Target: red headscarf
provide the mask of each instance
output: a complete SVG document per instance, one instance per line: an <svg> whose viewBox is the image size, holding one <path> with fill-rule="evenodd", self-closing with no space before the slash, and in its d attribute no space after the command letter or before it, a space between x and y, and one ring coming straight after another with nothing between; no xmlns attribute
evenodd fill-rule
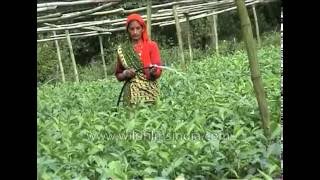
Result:
<svg viewBox="0 0 320 180"><path fill-rule="evenodd" d="M142 50L141 59L143 62L144 67L149 67L149 66L151 63L149 49L148 43L149 39L147 32L147 28L144 21L140 15L135 13L128 16L126 22L126 27L128 30L129 23L132 21L136 21L141 25L143 30L142 35L143 46ZM148 74L145 75L149 76Z"/></svg>

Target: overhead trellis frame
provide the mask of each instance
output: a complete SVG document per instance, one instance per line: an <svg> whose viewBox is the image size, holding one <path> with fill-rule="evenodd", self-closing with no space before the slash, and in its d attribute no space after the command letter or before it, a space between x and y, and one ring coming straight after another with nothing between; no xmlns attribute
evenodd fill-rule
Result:
<svg viewBox="0 0 320 180"><path fill-rule="evenodd" d="M122 8L107 10L104 9L114 7L121 2L119 0L81 0L83 1L43 3L37 5L37 11L40 12L56 9L62 6L70 6L84 4L102 4L100 6L82 11L64 14L60 12L56 12L52 14L42 15L37 18L38 25L45 25L37 28L37 33L58 32L63 32L58 34L55 33L48 37L42 39L38 39L37 42L55 41L67 38L70 49L71 57L73 53L72 48L71 39L76 38L81 38L93 36L99 36L99 41L102 46L102 35L112 34L112 32L125 30L124 26L126 18L112 19L93 21L88 21L69 24L58 24L66 20L75 19L81 20L81 18L115 14L122 14L124 15L135 12L144 12L143 19L147 20L149 14L149 21L152 26L166 26L175 24L178 32L179 24L185 22L205 17L216 16L221 13L235 10L236 6L234 0L226 0L210 2L202 0L187 0L168 3L153 6L151 1L144 7L126 10ZM258 22L255 10L255 5L261 3L268 3L277 0L245 0L245 6L252 6L252 8L254 15L258 44L260 45ZM214 29L215 45L216 50L218 53L217 35L215 18L213 25ZM182 62L184 61L182 40L180 40L179 44ZM190 40L188 40L190 59L192 59L192 50ZM72 60L73 60L75 76L78 76L73 55ZM103 47L100 46L102 59L105 64L103 51ZM61 63L59 66L63 75L63 68ZM150 8L149 13L147 13L148 4ZM81 31L79 32L71 32L74 30ZM75 77L76 81L79 81L78 77ZM176 5L175 14L173 9Z"/></svg>

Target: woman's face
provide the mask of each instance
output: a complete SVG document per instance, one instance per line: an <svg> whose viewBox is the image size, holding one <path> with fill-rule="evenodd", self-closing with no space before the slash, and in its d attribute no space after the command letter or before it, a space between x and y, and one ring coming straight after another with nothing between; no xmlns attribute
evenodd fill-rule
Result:
<svg viewBox="0 0 320 180"><path fill-rule="evenodd" d="M131 21L128 27L128 31L131 38L131 39L136 41L140 40L142 35L143 29L141 25L136 21L132 21L132 23Z"/></svg>

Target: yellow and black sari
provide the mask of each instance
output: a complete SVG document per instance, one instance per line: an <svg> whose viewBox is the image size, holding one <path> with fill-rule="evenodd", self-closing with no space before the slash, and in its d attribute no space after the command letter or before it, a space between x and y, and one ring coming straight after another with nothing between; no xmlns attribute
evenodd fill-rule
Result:
<svg viewBox="0 0 320 180"><path fill-rule="evenodd" d="M136 76L131 79L126 81L123 88L123 104L128 105L143 103L145 102L152 103L156 102L159 95L159 86L157 81L149 80L146 77L144 73L143 65L140 59L133 49L130 45L123 44L118 46L117 52L121 65L126 69L134 68L136 71ZM121 98L121 94L120 96L119 98Z"/></svg>

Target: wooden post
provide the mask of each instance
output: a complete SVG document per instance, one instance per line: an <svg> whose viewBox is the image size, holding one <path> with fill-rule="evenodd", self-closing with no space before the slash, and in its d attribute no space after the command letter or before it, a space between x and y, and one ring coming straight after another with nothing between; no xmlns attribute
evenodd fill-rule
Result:
<svg viewBox="0 0 320 180"><path fill-rule="evenodd" d="M254 90L257 100L259 107L260 112L262 119L262 124L264 131L265 136L268 137L270 136L269 118L269 114L268 110L267 101L265 96L265 92L263 87L263 83L261 77L257 59L256 46L254 42L253 34L250 20L248 14L247 9L245 5L244 0L235 0L237 8L238 13L240 18L242 34L243 34L244 40L246 47L248 56L251 75L251 77L253 84Z"/></svg>
<svg viewBox="0 0 320 180"><path fill-rule="evenodd" d="M107 70L104 57L103 42L103 40L101 35L99 35L99 40L100 46L101 54L103 65L105 76L106 79L107 77Z"/></svg>
<svg viewBox="0 0 320 180"><path fill-rule="evenodd" d="M183 50L183 43L181 33L181 29L179 19L178 17L176 7L177 9L177 5L174 5L173 8L173 12L175 20L177 35L179 45L180 53L181 58L184 69L185 67L184 53Z"/></svg>
<svg viewBox="0 0 320 180"><path fill-rule="evenodd" d="M256 34L258 45L259 48L261 45L260 37L259 30L258 21L256 12L255 5L252 5L252 7L255 23Z"/></svg>
<svg viewBox="0 0 320 180"><path fill-rule="evenodd" d="M186 18L187 31L188 45L189 50L190 62L192 62L193 58L192 52L191 37L190 28L189 17L187 13L185 14L184 14Z"/></svg>
<svg viewBox="0 0 320 180"><path fill-rule="evenodd" d="M77 83L79 82L79 78L76 64L74 55L73 50L71 39L69 34L69 30L65 30L66 37L68 42L69 49L72 62L73 65L75 78Z"/></svg>
<svg viewBox="0 0 320 180"><path fill-rule="evenodd" d="M215 48L215 43L214 28L214 19L213 21L214 17L213 15L210 16L207 17L207 18L209 25L210 29L209 27L210 31L211 43L212 48ZM214 12L213 10L212 12Z"/></svg>
<svg viewBox="0 0 320 180"><path fill-rule="evenodd" d="M215 45L216 53L219 54L218 40L217 25L217 15L215 14L214 13L213 18L214 33Z"/></svg>
<svg viewBox="0 0 320 180"><path fill-rule="evenodd" d="M151 15L152 11L151 13L152 9L151 7L152 5L152 0L148 0L147 3L147 32L150 39L151 39L151 22L152 24L151 19Z"/></svg>
<svg viewBox="0 0 320 180"><path fill-rule="evenodd" d="M65 77L63 65L62 63L60 50L58 40L55 40L55 43L57 51L59 65L62 79L62 82L65 83ZM53 35L56 36L56 31L53 31Z"/></svg>

